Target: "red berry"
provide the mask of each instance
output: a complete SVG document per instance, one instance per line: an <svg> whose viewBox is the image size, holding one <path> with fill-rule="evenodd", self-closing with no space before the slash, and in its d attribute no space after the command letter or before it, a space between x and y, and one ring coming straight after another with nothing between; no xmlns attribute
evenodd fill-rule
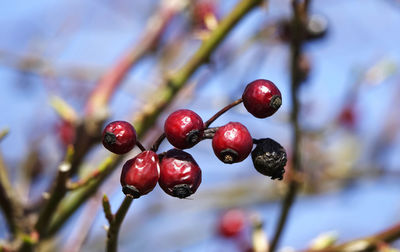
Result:
<svg viewBox="0 0 400 252"><path fill-rule="evenodd" d="M253 143L252 138L249 132L245 126L240 123L236 122L230 122L224 126L220 127L216 132L212 140L212 146L215 154L222 162L227 163L235 163L243 161L250 153L252 149Z"/></svg>
<svg viewBox="0 0 400 252"><path fill-rule="evenodd" d="M201 169L193 158L190 154L180 150L176 149L170 149L165 155L162 159L160 167L160 173L159 184L162 189L168 194L175 197L181 198L185 198L195 193L201 182Z"/></svg>
<svg viewBox="0 0 400 252"><path fill-rule="evenodd" d="M132 150L136 143L136 132L133 126L129 123L125 121L115 121L108 124L103 131L103 139L102 141L105 148L114 153L119 154L124 154Z"/></svg>
<svg viewBox="0 0 400 252"><path fill-rule="evenodd" d="M219 232L222 236L227 237L233 237L238 235L243 229L245 225L246 220L244 212L238 209L233 209L224 213L221 217L219 224Z"/></svg>
<svg viewBox="0 0 400 252"><path fill-rule="evenodd" d="M73 144L75 139L75 129L74 125L70 121L64 120L62 120L60 124L57 125L58 134L60 139L63 144L63 145L68 146L69 144Z"/></svg>
<svg viewBox="0 0 400 252"><path fill-rule="evenodd" d="M132 159L128 160L124 165L122 171L120 181L123 188L122 189L125 194L131 195L135 198L139 198L139 197L148 193L153 190L156 185L159 178L159 162L158 157L156 153L152 151L144 151Z"/></svg>
<svg viewBox="0 0 400 252"><path fill-rule="evenodd" d="M252 82L247 85L243 94L242 97L244 105L248 112L258 118L265 118L270 116L278 110L281 105L282 101L281 93L274 83L270 81L262 79L259 79Z"/></svg>
<svg viewBox="0 0 400 252"><path fill-rule="evenodd" d="M167 138L170 143L175 147L180 149L184 149L189 148L193 146L201 140L204 128L203 122L200 116L194 112L186 109L181 109L183 110L178 110L169 115L165 122L164 126L164 130Z"/></svg>

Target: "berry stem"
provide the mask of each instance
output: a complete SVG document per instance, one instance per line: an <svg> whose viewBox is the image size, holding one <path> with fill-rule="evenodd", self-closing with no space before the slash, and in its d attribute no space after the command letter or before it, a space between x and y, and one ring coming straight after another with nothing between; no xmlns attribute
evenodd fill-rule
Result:
<svg viewBox="0 0 400 252"><path fill-rule="evenodd" d="M136 144L138 147L142 152L147 150L146 149L140 142L141 141L136 140Z"/></svg>
<svg viewBox="0 0 400 252"><path fill-rule="evenodd" d="M291 99L292 103L291 122L293 129L292 149L293 153L292 158L292 174L296 174L301 171L301 165L300 161L301 157L300 149L301 131L299 124L299 120L298 116L300 108L300 105L298 97L298 90L302 81L301 70L298 63L300 59L300 55L302 54L302 46L305 34L305 22L307 19L307 9L311 1L300 1L296 0L292 2L293 15L292 22L291 22L293 34L290 41L291 55ZM288 190L283 200L279 220L272 239L271 241L270 252L274 252L277 247L284 228L288 218L289 213L297 194L300 184L296 179L290 179Z"/></svg>
<svg viewBox="0 0 400 252"><path fill-rule="evenodd" d="M165 133L162 133L157 139L154 143L152 147L151 148L152 151L157 152L159 147L163 141L166 137Z"/></svg>
<svg viewBox="0 0 400 252"><path fill-rule="evenodd" d="M235 106L243 102L242 98L239 99L226 106L219 111L208 120L203 124L205 124L205 128L207 128L217 119L223 114L227 111L234 107Z"/></svg>
<svg viewBox="0 0 400 252"><path fill-rule="evenodd" d="M226 106L220 110L215 114L208 120L204 123L206 131L208 129L209 129L210 124L211 124L223 114L235 106L241 103L242 103L242 98L239 99ZM165 138L165 133L164 133L160 135L154 143L151 149L152 151L157 152L158 148ZM211 134L206 134L206 132L205 131L204 138L205 139L212 139L212 132L209 132ZM215 132L215 131L213 132L214 134Z"/></svg>
<svg viewBox="0 0 400 252"><path fill-rule="evenodd" d="M108 200L108 198L106 202L103 197L103 206L106 217L108 220L110 225L108 229L107 236L107 247L106 251L109 252L117 252L118 238L120 227L132 202L133 202L133 198L129 195L127 195L114 215L110 215L111 213L111 209Z"/></svg>

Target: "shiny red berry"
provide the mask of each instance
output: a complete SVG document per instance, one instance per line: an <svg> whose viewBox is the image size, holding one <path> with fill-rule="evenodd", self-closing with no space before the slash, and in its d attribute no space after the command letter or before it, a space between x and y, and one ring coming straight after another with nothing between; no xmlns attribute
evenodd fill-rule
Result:
<svg viewBox="0 0 400 252"><path fill-rule="evenodd" d="M249 132L245 126L240 123L236 122L230 122L224 126L220 127L216 132L212 140L212 146L215 154L222 162L227 163L235 163L243 161L250 153L252 149L253 143L252 138Z"/></svg>
<svg viewBox="0 0 400 252"><path fill-rule="evenodd" d="M243 211L239 209L231 209L224 213L221 217L219 223L219 230L218 230L221 235L225 237L233 237L238 235L244 229L246 221L246 219L245 215Z"/></svg>
<svg viewBox="0 0 400 252"><path fill-rule="evenodd" d="M252 82L247 85L243 94L242 97L244 105L248 112L258 118L265 118L270 116L278 110L282 103L282 99L281 94L279 90L274 83L268 80L259 79Z"/></svg>
<svg viewBox="0 0 400 252"><path fill-rule="evenodd" d="M122 171L120 181L122 186L122 190L126 195L131 195L135 198L139 198L139 197L148 193L153 190L156 185L159 178L159 161L158 157L156 153L152 151L144 151L132 159L128 160L124 165Z"/></svg>
<svg viewBox="0 0 400 252"><path fill-rule="evenodd" d="M164 126L164 130L167 138L170 143L175 147L180 149L184 149L189 148L193 146L201 140L204 128L203 122L200 116L194 112L186 109L181 109L183 110L178 110L169 115L165 122Z"/></svg>
<svg viewBox="0 0 400 252"><path fill-rule="evenodd" d="M196 162L190 154L178 149L170 149L165 155L162 159L160 167L160 173L159 184L162 189L168 194L175 197L181 198L185 198L195 193L201 182L202 177L200 168Z"/></svg>
<svg viewBox="0 0 400 252"><path fill-rule="evenodd" d="M103 131L103 136L102 141L105 148L114 153L119 154L124 154L132 150L136 143L136 132L133 126L129 123L125 121L115 121L108 124Z"/></svg>

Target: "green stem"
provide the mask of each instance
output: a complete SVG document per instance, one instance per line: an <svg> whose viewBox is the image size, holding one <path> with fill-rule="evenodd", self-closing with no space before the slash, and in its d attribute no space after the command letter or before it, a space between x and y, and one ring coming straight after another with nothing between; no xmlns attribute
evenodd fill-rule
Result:
<svg viewBox="0 0 400 252"><path fill-rule="evenodd" d="M130 206L133 201L133 197L127 195L121 204L119 208L111 222L107 233L107 252L116 252L117 250L118 242L118 238L120 227L128 210Z"/></svg>

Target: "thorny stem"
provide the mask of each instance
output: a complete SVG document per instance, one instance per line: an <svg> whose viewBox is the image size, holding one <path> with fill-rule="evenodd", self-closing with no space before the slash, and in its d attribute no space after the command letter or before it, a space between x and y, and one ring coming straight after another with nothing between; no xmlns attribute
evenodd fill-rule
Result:
<svg viewBox="0 0 400 252"><path fill-rule="evenodd" d="M293 5L292 34L290 43L291 49L291 99L292 103L291 120L293 128L292 151L293 149L292 164L292 171L294 175L301 170L301 156L299 147L301 138L301 133L298 116L300 104L298 98L298 89L301 83L301 71L298 64L302 49L302 45L304 38L304 15L308 14L304 12L302 4L298 1L294 0ZM288 217L292 205L296 197L299 186L299 182L291 178L288 190L283 200L279 221L272 239L269 252L274 252L277 247ZM309 5L308 0L306 5Z"/></svg>
<svg viewBox="0 0 400 252"><path fill-rule="evenodd" d="M103 206L107 206L104 209L105 213L110 225L108 229L107 236L108 237L107 242L107 252L117 252L118 238L120 227L128 210L130 206L133 201L133 197L128 195L127 195L114 215L110 215L111 213L111 209L109 208L109 204L104 204L104 200L103 202Z"/></svg>

